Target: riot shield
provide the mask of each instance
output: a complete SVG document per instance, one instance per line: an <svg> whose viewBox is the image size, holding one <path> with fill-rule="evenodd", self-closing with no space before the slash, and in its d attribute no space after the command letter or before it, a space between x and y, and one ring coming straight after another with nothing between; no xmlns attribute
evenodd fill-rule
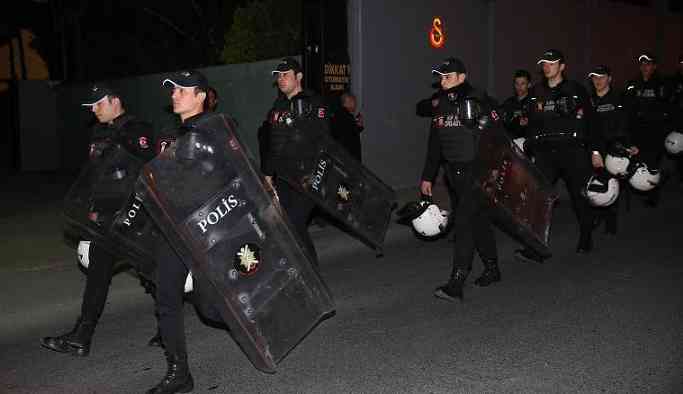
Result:
<svg viewBox="0 0 683 394"><path fill-rule="evenodd" d="M511 140L501 128L494 127L484 131L480 138L475 177L475 184L493 208L495 222L505 231L522 243L544 257L549 257L551 253L548 244L553 206L558 197L552 185Z"/></svg>
<svg viewBox="0 0 683 394"><path fill-rule="evenodd" d="M292 136L282 153L280 176L293 187L309 196L321 209L345 225L347 229L362 241L381 253L384 240L396 202L395 192L359 162L329 135L316 127L314 123L305 119L295 121L296 127L292 128Z"/></svg>
<svg viewBox="0 0 683 394"><path fill-rule="evenodd" d="M213 294L208 297L235 339L255 367L267 372L275 372L276 366L294 346L302 340L320 320L334 310L332 296L297 239L277 201L264 187L253 161L233 130L228 118L221 114L212 114L197 123L194 128L144 167L136 187L136 192L147 194L148 202L144 207L160 228L201 287L208 286Z"/></svg>
<svg viewBox="0 0 683 394"><path fill-rule="evenodd" d="M78 177L65 196L63 211L68 231L76 234L81 239L91 240L97 242L114 253L119 253L122 249L112 238L110 230L115 218L129 199L143 162L119 145L111 145L100 157L90 160L83 168Z"/></svg>
<svg viewBox="0 0 683 394"><path fill-rule="evenodd" d="M140 170L144 163L138 158L119 145L113 145L98 158L89 161L67 193L64 202L64 215L66 220L67 232L80 239L93 240L112 253L128 260L139 274L153 282L155 278L156 263L154 259L154 251L159 247L168 247L167 242L142 207L141 195L132 193Z"/></svg>

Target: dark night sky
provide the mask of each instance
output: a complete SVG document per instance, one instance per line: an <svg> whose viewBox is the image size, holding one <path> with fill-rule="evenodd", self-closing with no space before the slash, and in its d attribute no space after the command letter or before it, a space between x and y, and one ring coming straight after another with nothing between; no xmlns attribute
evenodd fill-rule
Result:
<svg viewBox="0 0 683 394"><path fill-rule="evenodd" d="M17 10L3 17L4 34L18 28L29 28L39 37L33 44L48 62L52 79L90 80L166 71L180 68L212 65L218 62L218 55L223 46L225 33L230 26L235 8L250 1L197 0L179 3L158 0L142 1L43 0L18 2Z"/></svg>

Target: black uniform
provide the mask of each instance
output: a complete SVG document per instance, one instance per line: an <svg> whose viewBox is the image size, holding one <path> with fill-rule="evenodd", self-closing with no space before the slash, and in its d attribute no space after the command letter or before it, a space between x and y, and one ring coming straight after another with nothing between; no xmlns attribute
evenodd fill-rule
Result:
<svg viewBox="0 0 683 394"><path fill-rule="evenodd" d="M327 110L320 97L309 91L302 91L290 99L283 95L278 96L269 114L270 128L270 134L268 140L269 148L262 162L262 169L265 175L273 177L279 200L294 228L313 260L314 264L317 264L317 255L312 241L308 232L308 224L315 207L313 200L293 189L281 176L286 174L279 173L279 169L284 167L279 164L286 159L282 154L284 149L292 135L292 128L297 126L297 119L304 118L314 121L312 125L307 122L310 127L315 127L319 130L329 133L329 121L327 115Z"/></svg>
<svg viewBox="0 0 683 394"><path fill-rule="evenodd" d="M670 82L671 90L671 101L672 105L671 108L673 112L672 116L673 120L673 129L679 132L683 132L683 73L679 70L673 77ZM683 183L683 155L679 155L673 159L676 160L679 174L679 180Z"/></svg>
<svg viewBox="0 0 683 394"><path fill-rule="evenodd" d="M670 89L664 81L655 74L648 81L644 81L642 77L628 83L624 95L624 104L630 116L629 123L632 141L639 149L639 157L649 168L658 169L664 150L664 141L671 123L671 113L672 107Z"/></svg>
<svg viewBox="0 0 683 394"><path fill-rule="evenodd" d="M155 251L157 264L157 311L162 338L168 355L172 357L185 359L187 355L186 341L183 316L184 284L189 272L188 268L172 248L164 247ZM196 127L196 124L206 117L212 115L209 113L200 113L185 120L177 129L166 132L163 137L171 143ZM201 299L202 295L195 282L195 290L191 295L191 300L202 316L216 322L221 320L220 315L205 299ZM191 189L186 191L191 193Z"/></svg>
<svg viewBox="0 0 683 394"><path fill-rule="evenodd" d="M355 158L359 161L361 161L362 152L361 145L361 134L364 128L358 124L356 117L342 106L335 112L330 120L332 137L337 141Z"/></svg>
<svg viewBox="0 0 683 394"><path fill-rule="evenodd" d="M450 283L454 281L459 282L460 287L456 292L462 298L461 285L471 269L475 249L477 250L486 267L495 265L497 272L497 249L491 221L490 213L485 207L484 199L474 190L473 169L473 161L477 153L480 130L478 121L470 122L465 120L460 113L459 107L468 99L475 99L481 106L481 116L487 117L491 114L483 96L468 83L464 82L456 87L442 92L434 109L428 143L428 151L422 176L423 180L432 182L436 176L442 159L446 162L446 173L455 196L455 215L453 229L455 236L453 266Z"/></svg>
<svg viewBox="0 0 683 394"><path fill-rule="evenodd" d="M528 125L520 125L520 119L529 117L530 96L528 95L520 99L516 96L512 96L505 100L500 109L501 116L504 126L511 138L515 138L526 137Z"/></svg>
<svg viewBox="0 0 683 394"><path fill-rule="evenodd" d="M112 254L94 240L89 246L89 262L85 289L82 299L81 315L75 329L71 333L58 337L48 337L43 339L43 345L53 350L74 353L81 355L87 355L89 351L90 341L96 325L104 308L113 274L115 263L122 258ZM154 155L151 125L128 114L123 114L116 118L111 125L107 124L99 124L94 127L89 147L89 160L95 162L103 159L114 145L119 144L132 154L144 161L150 160ZM111 205L111 199L100 200L94 197L91 208L92 217L112 216L120 207Z"/></svg>
<svg viewBox="0 0 683 394"><path fill-rule="evenodd" d="M592 238L593 214L588 202L581 193L593 172L591 163L589 146L590 142L587 120L591 116L592 110L588 95L583 87L574 81L564 80L554 87L550 87L546 81L535 86L530 93L530 120L525 148L535 159L535 164L546 177L553 183L559 178L563 178L566 182L573 206L579 222L580 234L577 252L586 252L592 249Z"/></svg>
<svg viewBox="0 0 683 394"><path fill-rule="evenodd" d="M604 159L611 147L618 145L625 147L631 147L631 143L628 128L628 116L622 102L622 95L611 89L602 98L594 92L590 99L593 111L593 115L590 121L590 134L592 150L600 153ZM604 215L606 223L606 232L616 234L618 208L622 193L620 197L610 206L605 210L601 209L598 212Z"/></svg>

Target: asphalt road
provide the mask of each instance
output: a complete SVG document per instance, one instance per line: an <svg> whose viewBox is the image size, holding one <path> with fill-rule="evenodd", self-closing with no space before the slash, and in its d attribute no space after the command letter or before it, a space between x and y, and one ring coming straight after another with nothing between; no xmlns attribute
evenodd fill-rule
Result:
<svg viewBox="0 0 683 394"><path fill-rule="evenodd" d="M556 208L551 239L554 257L543 265L516 263L511 256L517 245L502 233L497 233L503 281L484 289L470 285L482 267L477 258L462 304L435 299L432 290L448 278L453 243L446 239L429 243L415 239L406 227L393 225L388 233L384 257L376 258L374 252L333 227L311 228L321 260L321 270L336 299L336 315L324 321L279 364L279 372L270 376L255 369L226 332L202 325L191 306L186 305L186 322L191 367L198 393L683 393L683 206L683 187L671 184L665 189L662 203L657 209L647 208L636 198L629 213L623 211L619 235L610 237L596 231L596 251L585 257L575 255L576 225L566 200ZM0 266L0 393L140 393L157 383L166 370L162 351L145 345L155 330L152 301L131 274L124 271L114 278L108 303L97 330L89 358L76 358L40 348L39 338L68 331L78 314L84 277L75 264L73 253L59 240L59 196L64 184L57 180L25 195L12 195L14 209L5 207L0 218L0 233L5 259Z"/></svg>

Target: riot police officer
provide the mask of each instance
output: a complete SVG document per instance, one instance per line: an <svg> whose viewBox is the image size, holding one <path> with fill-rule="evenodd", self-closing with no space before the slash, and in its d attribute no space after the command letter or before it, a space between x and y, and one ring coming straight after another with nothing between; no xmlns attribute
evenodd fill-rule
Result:
<svg viewBox="0 0 683 394"><path fill-rule="evenodd" d="M117 92L105 84L95 84L90 88L88 100L82 105L91 109L99 123L94 127L89 146L88 160L94 164L105 159L115 145L120 145L133 155L144 161L150 160L154 155L151 125L127 113L123 100ZM114 270L115 263L123 258L113 254L96 241L83 240L79 243L78 252L79 262L86 267L86 284L82 299L81 313L73 330L60 336L43 338L41 343L44 347L59 352L82 356L88 356L95 328L104 308ZM111 217L121 206L112 206L106 198L93 200L89 219L95 222L101 221L105 217ZM157 344L153 341L149 344Z"/></svg>
<svg viewBox="0 0 683 394"><path fill-rule="evenodd" d="M657 60L651 53L643 53L638 58L640 74L638 78L627 83L624 95L624 104L630 116L629 123L632 141L640 149L639 156L640 160L646 164L649 169L658 169L664 153L664 140L671 124L671 96L669 86L659 75L657 71ZM660 187L658 187L649 192L646 202L648 206L654 207L658 204Z"/></svg>
<svg viewBox="0 0 683 394"><path fill-rule="evenodd" d="M187 357L187 350L183 314L184 286L189 270L175 252L170 248L161 248L157 250L158 272L157 295L157 310L162 339L166 349L167 371L163 379L154 387L147 392L153 394L187 392L191 391L194 386L194 381L190 372ZM181 124L174 133L169 133L170 138L178 138L189 131L199 122L209 114L205 112L205 103L209 86L206 77L198 71L193 70L176 73L162 82L163 86L172 88L171 99L174 113L180 116Z"/></svg>
<svg viewBox="0 0 683 394"><path fill-rule="evenodd" d="M537 63L542 66L544 81L534 86L531 91L530 120L525 146L525 151L534 158L537 167L553 184L560 177L564 178L579 223L580 233L576 253L589 253L593 247L592 232L593 214L587 200L582 197L582 190L587 183L592 173L590 153L588 149L588 136L587 119L591 114L591 107L587 93L579 83L565 79L563 74L566 67L564 55L558 50L550 49L541 56ZM516 258L526 261L542 262L542 258L528 248L515 251Z"/></svg>
<svg viewBox="0 0 683 394"><path fill-rule="evenodd" d="M456 211L454 227L456 241L454 247L453 266L449 281L444 285L437 288L434 293L436 297L452 301L463 296L463 285L471 269L475 249L477 250L484 265L484 272L474 283L480 286L487 286L501 279L498 263L497 249L489 212L486 208L483 197L474 191L473 162L478 150L478 140L483 126L491 121L489 117L491 112L482 94L471 86L466 80L467 75L465 66L461 60L456 58L449 58L433 69L431 73L440 75L441 92L434 100L433 114L428 143L428 150L420 187L423 195L431 196L433 181L438 171L442 157L446 162L446 169L450 187L454 188L456 199Z"/></svg>
<svg viewBox="0 0 683 394"><path fill-rule="evenodd" d="M610 68L604 65L597 65L588 75L593 86L593 90L590 99L594 115L591 120L590 124L592 144L592 153L591 157L593 166L598 169L604 168L604 158L609 151L618 147L627 150L630 155L636 155L639 149L631 144L628 129L628 116L623 106L621 94L614 90L611 85L612 79ZM605 220L605 232L609 234L616 234L619 197L616 202L606 208L602 215Z"/></svg>
<svg viewBox="0 0 683 394"><path fill-rule="evenodd" d="M529 91L531 84L531 76L527 70L520 69L515 72L513 76L513 86L515 95L510 97L503 102L500 112L505 127L512 139L526 137L529 120Z"/></svg>
<svg viewBox="0 0 683 394"><path fill-rule="evenodd" d="M683 54L678 59L677 70L671 79L673 122L673 131L683 132ZM676 160L679 174L679 181L683 183L683 155L673 158Z"/></svg>
<svg viewBox="0 0 683 394"><path fill-rule="evenodd" d="M269 113L270 130L269 130L267 155L262 158L262 168L267 184L276 191L279 201L315 265L317 265L317 254L308 231L308 225L315 207L313 200L292 188L282 177L282 161L288 159L282 155L285 148L293 134L297 119L308 119L307 127L313 127L329 134L329 122L326 108L321 98L311 91L303 89L302 85L303 73L300 65L295 59L287 57L283 59L272 72L277 78L277 83L279 94Z"/></svg>

